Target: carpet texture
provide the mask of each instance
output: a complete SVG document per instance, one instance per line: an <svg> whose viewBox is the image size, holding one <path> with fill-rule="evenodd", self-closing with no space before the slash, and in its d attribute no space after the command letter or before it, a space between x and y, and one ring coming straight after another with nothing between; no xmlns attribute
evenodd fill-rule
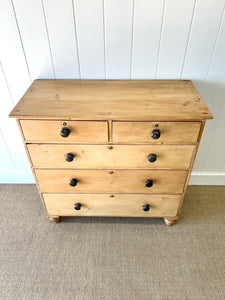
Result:
<svg viewBox="0 0 225 300"><path fill-rule="evenodd" d="M199 186L189 186L185 198L179 221L171 227L167 227L161 219L111 218L64 218L60 224L52 224L46 218L36 187L32 185L0 185L1 208L0 213L0 299L32 300L52 299L99 300L116 299L120 300L183 299L211 299L221 300L225 299L225 187Z"/></svg>

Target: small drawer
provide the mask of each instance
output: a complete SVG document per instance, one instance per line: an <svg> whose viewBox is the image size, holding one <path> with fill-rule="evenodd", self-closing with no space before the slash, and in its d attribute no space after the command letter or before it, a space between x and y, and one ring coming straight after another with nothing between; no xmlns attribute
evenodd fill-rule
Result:
<svg viewBox="0 0 225 300"><path fill-rule="evenodd" d="M112 168L119 169L188 169L189 167L193 151L195 146L193 145L76 145L72 144L68 145L58 144L59 145L43 144L31 144L27 145L34 168L72 168L91 169L89 168L102 169Z"/></svg>
<svg viewBox="0 0 225 300"><path fill-rule="evenodd" d="M201 125L201 122L124 122L115 121L113 124L113 133L112 131L113 142L123 144L129 143L146 144L144 143L153 144L195 144L198 138Z"/></svg>
<svg viewBox="0 0 225 300"><path fill-rule="evenodd" d="M36 120L21 120L21 125L25 140L31 142L36 142L59 143L103 143L108 142L108 126L107 122L101 121L58 121Z"/></svg>
<svg viewBox="0 0 225 300"><path fill-rule="evenodd" d="M185 182L187 177L188 171L175 171L153 170L68 170L36 169L35 171L41 192L46 193L62 192L77 193L128 193L165 194L169 193L174 194L182 194L183 192Z"/></svg>
<svg viewBox="0 0 225 300"><path fill-rule="evenodd" d="M178 210L181 197L180 195L153 195L155 196L140 194L111 194L113 195L105 194L43 194L44 201L49 215L54 216L54 215L61 216L109 216L132 217L176 217Z"/></svg>

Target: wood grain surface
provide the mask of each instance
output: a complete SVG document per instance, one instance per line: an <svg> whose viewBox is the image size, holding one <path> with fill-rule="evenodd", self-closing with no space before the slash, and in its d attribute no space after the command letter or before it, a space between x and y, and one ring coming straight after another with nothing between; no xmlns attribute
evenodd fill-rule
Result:
<svg viewBox="0 0 225 300"><path fill-rule="evenodd" d="M76 145L72 144L68 145L62 144L55 145L47 144L29 144L27 145L31 158L33 167L38 168L81 168L88 169L92 168L97 169L105 168L128 169L188 169L190 164L191 159L194 148L194 145L124 145ZM74 160L70 162L65 160L65 154L70 153L74 154ZM149 162L148 158L149 154L156 154L156 162Z"/></svg>
<svg viewBox="0 0 225 300"><path fill-rule="evenodd" d="M20 101L10 113L10 117L38 119L50 118L65 119L90 120L151 120L158 121L163 120L167 121L178 120L194 120L211 119L212 115L198 93L191 81L182 80L108 80L35 80Z"/></svg>
<svg viewBox="0 0 225 300"><path fill-rule="evenodd" d="M50 215L69 216L112 216L135 217L176 217L181 195L156 195L136 194L115 194L113 195L105 194L42 194L47 208ZM74 208L75 203L81 203L81 210L75 210ZM144 204L149 204L149 211L143 211L142 206Z"/></svg>
<svg viewBox="0 0 225 300"><path fill-rule="evenodd" d="M139 143L162 144L195 144L197 141L201 125L201 122L119 122L115 121L117 122L113 122L113 130L112 134L114 143L120 143L124 144L129 143ZM151 131L157 128L160 132L160 137L157 139L153 139L151 136Z"/></svg>
<svg viewBox="0 0 225 300"><path fill-rule="evenodd" d="M69 121L63 122L59 121L35 120L22 120L20 121L24 136L25 140L31 142L44 142L53 143L57 142L64 143L89 143L108 142L108 126L107 122L101 121L94 121L90 122L84 121ZM65 138L60 135L60 130L65 127L69 128L70 132L69 136ZM62 124L66 124L65 126Z"/></svg>
<svg viewBox="0 0 225 300"><path fill-rule="evenodd" d="M169 193L174 194L182 194L188 171L183 171L145 170L78 170L70 169L72 170L64 169L35 169L35 171L40 189L42 193L72 192L77 193L128 193L165 194ZM145 181L150 178L153 182L153 186L149 188L145 186ZM77 179L77 186L69 186L70 179Z"/></svg>

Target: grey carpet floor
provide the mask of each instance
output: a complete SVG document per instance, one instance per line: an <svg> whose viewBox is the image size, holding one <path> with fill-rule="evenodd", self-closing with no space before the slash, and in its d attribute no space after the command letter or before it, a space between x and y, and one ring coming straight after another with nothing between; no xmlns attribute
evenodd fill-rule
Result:
<svg viewBox="0 0 225 300"><path fill-rule="evenodd" d="M0 231L0 300L13 299L51 299L99 300L116 299L120 300L175 299L210 299L225 300L225 187L189 186L186 194L180 219L175 225L168 227L163 223L162 219L108 218L64 218L60 224L52 224L46 219L35 185L0 185Z"/></svg>

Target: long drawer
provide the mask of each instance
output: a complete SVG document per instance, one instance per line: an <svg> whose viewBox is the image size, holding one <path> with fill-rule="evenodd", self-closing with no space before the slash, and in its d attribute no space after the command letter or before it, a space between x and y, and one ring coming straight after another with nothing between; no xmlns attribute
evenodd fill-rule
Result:
<svg viewBox="0 0 225 300"><path fill-rule="evenodd" d="M64 122L60 121L38 120L22 120L20 121L25 140L31 142L64 143L104 143L108 142L108 126L107 122L103 121L68 121Z"/></svg>
<svg viewBox="0 0 225 300"><path fill-rule="evenodd" d="M174 194L180 194L183 192L184 184L186 180L188 171L141 170L78 170L70 169L72 170L64 169L37 169L35 170L41 192L46 193L62 192L85 193L135 193L158 194L165 194L169 193Z"/></svg>
<svg viewBox="0 0 225 300"><path fill-rule="evenodd" d="M103 168L128 169L178 169L188 169L194 148L194 145L185 145L181 146L175 145L108 145L64 145L60 144L56 145L44 144L30 144L28 147L33 166L39 168L94 168L98 169ZM69 156L70 161L67 161Z"/></svg>
<svg viewBox="0 0 225 300"><path fill-rule="evenodd" d="M200 130L201 122L124 122L114 121L113 124L113 133L112 131L113 142L125 144L128 143L134 144L137 143L162 144L196 144Z"/></svg>
<svg viewBox="0 0 225 300"><path fill-rule="evenodd" d="M181 195L155 195L135 194L114 194L116 195L101 194L43 194L43 196L49 215L72 216L108 216L141 217L173 217L177 216L178 209L181 198ZM147 205L149 205L149 211L143 211L143 205ZM79 209L79 210L74 209L76 203Z"/></svg>

